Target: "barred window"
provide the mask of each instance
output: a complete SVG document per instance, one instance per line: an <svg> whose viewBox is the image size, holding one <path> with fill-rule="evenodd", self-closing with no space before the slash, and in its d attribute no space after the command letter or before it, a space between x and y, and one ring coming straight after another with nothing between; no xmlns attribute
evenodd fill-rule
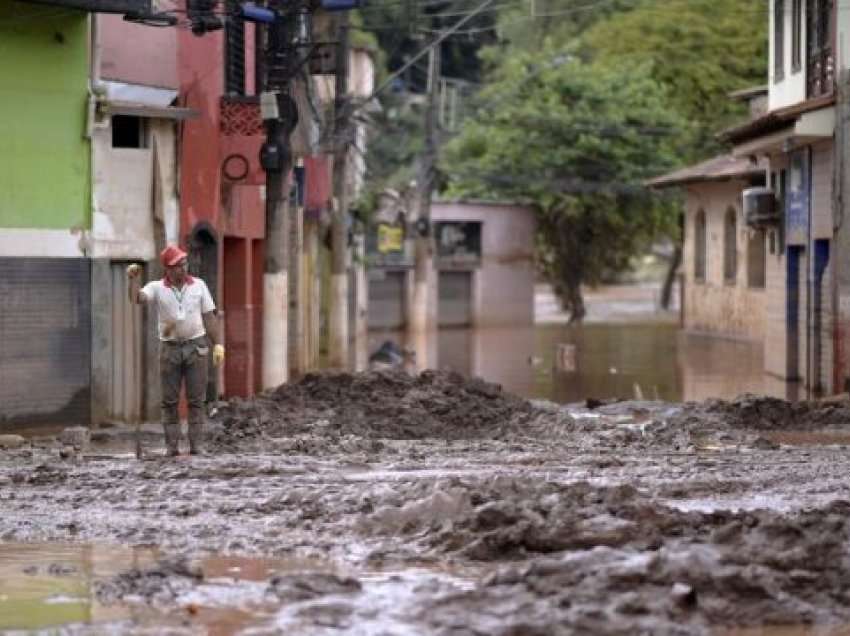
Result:
<svg viewBox="0 0 850 636"><path fill-rule="evenodd" d="M737 272L737 218L735 209L731 207L727 209L724 219L724 281L728 284L735 284Z"/></svg>
<svg viewBox="0 0 850 636"><path fill-rule="evenodd" d="M699 210L696 215L695 221L694 242L694 279L699 282L704 282L706 277L707 238L706 227L706 218L704 210Z"/></svg>
<svg viewBox="0 0 850 636"><path fill-rule="evenodd" d="M774 81L781 81L784 77L784 41L785 37L784 22L785 5L784 0L774 0Z"/></svg>
<svg viewBox="0 0 850 636"><path fill-rule="evenodd" d="M225 93L229 95L242 96L246 95L246 70L245 47L245 23L243 19L234 15L238 3L234 0L227 0L226 5L229 16L226 23L225 32Z"/></svg>
<svg viewBox="0 0 850 636"><path fill-rule="evenodd" d="M766 258L767 254L766 243L766 233L764 229L759 229L752 232L749 237L747 249L747 271L748 287L755 289L764 289L766 285Z"/></svg>
<svg viewBox="0 0 850 636"><path fill-rule="evenodd" d="M800 71L802 67L802 4L803 0L792 0L792 72L795 73Z"/></svg>

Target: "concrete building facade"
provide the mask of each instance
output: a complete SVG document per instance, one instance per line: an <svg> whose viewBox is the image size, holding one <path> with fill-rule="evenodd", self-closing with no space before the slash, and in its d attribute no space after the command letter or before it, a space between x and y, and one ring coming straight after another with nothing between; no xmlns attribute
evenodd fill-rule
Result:
<svg viewBox="0 0 850 636"><path fill-rule="evenodd" d="M91 168L90 146L86 128L88 93L88 14L74 10L58 11L0 0L0 11L15 18L0 21L0 39L5 54L0 59L0 137L5 147L0 160L0 290L4 302L0 315L0 430L13 425L56 424L70 420L88 423L91 417L91 275L89 253Z"/></svg>
<svg viewBox="0 0 850 636"><path fill-rule="evenodd" d="M742 190L752 186L764 185L766 166L753 163L747 158L738 159L725 155L653 180L650 185L657 188L684 187L682 278L682 326L686 331L728 337L763 341L767 317L768 253L767 239L764 230L747 227L742 208Z"/></svg>
<svg viewBox="0 0 850 636"><path fill-rule="evenodd" d="M156 314L128 303L125 270L129 261L146 263L146 279L161 276L156 257L166 244L179 241L177 128L195 112L177 106L177 32L173 29L154 29L124 21L120 15L95 14L91 16L90 123L92 178L90 250L93 286L92 309L92 419L95 424L107 421L131 421L158 418L160 402L157 359ZM138 64L139 58L154 60L156 64Z"/></svg>
<svg viewBox="0 0 850 636"><path fill-rule="evenodd" d="M805 2L770 0L770 48L766 108L752 109L750 120L719 135L732 146L732 155L656 179L654 185L687 185L684 255L686 328L748 337L764 342L764 369L788 398L808 397L846 390L850 374L846 325L850 323L850 304L843 301L850 277L838 266L847 229L842 226L843 206L833 185L841 182L840 168L847 145L836 144L836 77L845 71L835 54L837 38L850 27L850 17L837 10L837 3L824 0ZM760 210L750 218L740 212L742 189L757 184L747 166L765 170L767 210ZM722 186L708 169L714 161L740 167L739 174L728 174ZM731 250L731 243L746 247L746 268L734 274L725 264L742 259ZM764 283L762 291L753 289L752 282ZM750 275L751 265L759 274L754 281ZM738 233L737 240L729 240L731 229ZM754 267L764 254L764 268ZM747 97L761 96L749 90Z"/></svg>
<svg viewBox="0 0 850 636"><path fill-rule="evenodd" d="M435 327L474 327L479 328L531 326L534 320L534 265L533 261L535 218L532 209L520 205L471 201L434 201L431 206L431 221L434 238L434 270L429 277L429 324ZM369 329L374 330L397 330L405 327L412 294L412 231L406 220L406 205L403 198L386 193L369 241L369 309Z"/></svg>
<svg viewBox="0 0 850 636"><path fill-rule="evenodd" d="M835 267L836 207L833 201L835 113L835 82L837 73L836 36L850 25L850 18L837 10L837 3L820 0L805 2L770 1L770 60L768 74L768 111L763 115L723 133L722 138L731 143L736 157L756 157L769 163L769 183L775 198L775 216L765 228L773 257L769 259L767 320L765 332L765 369L769 374L789 382L799 382L801 396L828 394L842 389L847 372L836 317L840 305ZM796 392L792 387L788 395L795 398Z"/></svg>

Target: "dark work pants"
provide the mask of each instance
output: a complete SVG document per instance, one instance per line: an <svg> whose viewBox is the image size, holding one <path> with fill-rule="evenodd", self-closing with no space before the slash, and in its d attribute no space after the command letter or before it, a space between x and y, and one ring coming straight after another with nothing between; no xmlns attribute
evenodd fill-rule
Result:
<svg viewBox="0 0 850 636"><path fill-rule="evenodd" d="M162 391L162 420L168 454L177 454L180 434L178 409L181 385L185 379L186 392L189 410L188 417L188 434L191 451L200 451L201 447L205 416L204 407L207 385L209 345L206 335L196 339L178 342L160 341L160 367Z"/></svg>

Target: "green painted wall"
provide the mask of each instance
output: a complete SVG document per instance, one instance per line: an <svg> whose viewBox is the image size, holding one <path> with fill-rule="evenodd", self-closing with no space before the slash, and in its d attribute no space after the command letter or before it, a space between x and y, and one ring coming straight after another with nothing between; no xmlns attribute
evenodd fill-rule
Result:
<svg viewBox="0 0 850 636"><path fill-rule="evenodd" d="M90 160L89 141L85 138L88 71L88 18L86 13L44 5L31 5L9 0L0 0L0 97L0 227L54 229L90 226Z"/></svg>

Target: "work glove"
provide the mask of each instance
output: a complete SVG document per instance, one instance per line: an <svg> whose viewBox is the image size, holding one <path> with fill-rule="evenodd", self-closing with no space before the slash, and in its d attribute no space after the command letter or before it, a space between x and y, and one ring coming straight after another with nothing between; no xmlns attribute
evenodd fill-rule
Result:
<svg viewBox="0 0 850 636"><path fill-rule="evenodd" d="M213 349L213 362L214 366L218 366L222 364L225 358L225 350L224 346L220 344L216 344Z"/></svg>
<svg viewBox="0 0 850 636"><path fill-rule="evenodd" d="M133 263L127 267L126 271L129 278L135 278L139 276L141 272L141 268L139 264Z"/></svg>

